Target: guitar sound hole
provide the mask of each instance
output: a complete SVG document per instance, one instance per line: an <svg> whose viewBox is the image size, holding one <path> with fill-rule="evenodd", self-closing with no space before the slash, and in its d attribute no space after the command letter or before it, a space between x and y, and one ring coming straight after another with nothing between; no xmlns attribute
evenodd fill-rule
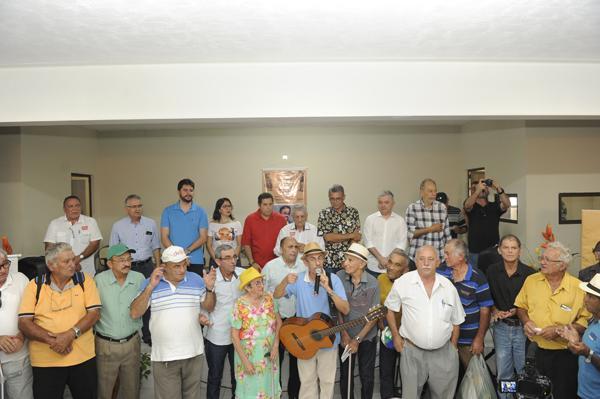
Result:
<svg viewBox="0 0 600 399"><path fill-rule="evenodd" d="M323 339L323 336L317 331L312 331L311 334L311 336L314 340L319 341Z"/></svg>

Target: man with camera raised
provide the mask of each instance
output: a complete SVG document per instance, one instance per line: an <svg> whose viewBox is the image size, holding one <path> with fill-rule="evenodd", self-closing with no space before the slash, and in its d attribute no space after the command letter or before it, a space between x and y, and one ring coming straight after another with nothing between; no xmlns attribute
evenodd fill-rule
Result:
<svg viewBox="0 0 600 399"><path fill-rule="evenodd" d="M499 240L499 225L500 217L510 206L510 201L503 188L501 188L497 181L488 178L473 183L471 189L471 195L464 201L464 210L467 217L469 226L468 231L468 238L470 258L470 264L476 268L478 265L479 254L483 251L498 244ZM495 202L488 201L488 197L490 193L490 188L495 191Z"/></svg>

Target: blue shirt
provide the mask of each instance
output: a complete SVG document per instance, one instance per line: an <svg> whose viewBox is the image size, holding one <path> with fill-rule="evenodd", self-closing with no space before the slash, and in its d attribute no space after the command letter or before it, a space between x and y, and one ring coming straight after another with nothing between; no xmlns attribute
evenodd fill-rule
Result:
<svg viewBox="0 0 600 399"><path fill-rule="evenodd" d="M208 219L206 213L203 208L198 206L194 203L192 203L190 210L185 214L177 201L176 203L165 208L161 217L161 227L169 228L169 238L172 243L185 249L199 238L201 229L208 229ZM204 258L203 245L189 254L191 264L205 264Z"/></svg>
<svg viewBox="0 0 600 399"><path fill-rule="evenodd" d="M452 269L446 266L440 266L436 271L441 275L449 279L455 285L465 312L465 320L460 326L460 333L458 343L464 345L470 345L477 334L479 328L480 308L485 307L490 307L494 305L487 280L483 273L469 264L467 272L463 280L458 282L454 282L452 276Z"/></svg>
<svg viewBox="0 0 600 399"><path fill-rule="evenodd" d="M290 284L286 286L286 295L296 295L296 316L306 318L310 317L315 313L320 312L331 316L330 311L327 292L322 286L317 296L314 295L314 281L305 281L309 279L306 271L298 274L298 278L294 284ZM330 276L332 287L335 293L344 300L348 300L342 282L335 274L331 274ZM340 333L336 334L333 348L327 348L327 350L335 348L340 343Z"/></svg>
<svg viewBox="0 0 600 399"><path fill-rule="evenodd" d="M133 223L129 216L121 219L114 223L111 232L109 245L112 246L121 243L125 244L129 248L137 252L132 254L133 261L142 261L152 257L152 252L157 249L160 249L160 239L157 227L155 221L149 218L142 216L139 223Z"/></svg>
<svg viewBox="0 0 600 399"><path fill-rule="evenodd" d="M593 364L585 362L585 356L579 356L578 387L578 395L583 399L597 399L600 391L600 372ZM582 340L590 349L594 351L594 355L600 354L600 323L597 319L590 322L583 336Z"/></svg>

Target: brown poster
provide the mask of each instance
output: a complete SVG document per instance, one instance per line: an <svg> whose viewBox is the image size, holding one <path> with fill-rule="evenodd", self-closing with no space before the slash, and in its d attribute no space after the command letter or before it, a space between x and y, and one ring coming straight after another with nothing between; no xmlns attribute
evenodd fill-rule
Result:
<svg viewBox="0 0 600 399"><path fill-rule="evenodd" d="M269 192L274 196L274 205L285 205L302 204L306 205L307 198L306 187L306 181L307 169L263 169L262 174L262 181L263 191Z"/></svg>

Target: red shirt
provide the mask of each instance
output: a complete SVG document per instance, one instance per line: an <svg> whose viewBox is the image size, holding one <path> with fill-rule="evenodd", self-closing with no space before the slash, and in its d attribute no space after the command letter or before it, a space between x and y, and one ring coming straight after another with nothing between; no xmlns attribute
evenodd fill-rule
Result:
<svg viewBox="0 0 600 399"><path fill-rule="evenodd" d="M287 219L282 215L274 211L266 221L261 215L259 209L257 211L248 215L245 221L242 238L242 245L249 245L251 248L253 259L261 268L269 261L277 257L273 251L277 237L280 231L287 223Z"/></svg>

